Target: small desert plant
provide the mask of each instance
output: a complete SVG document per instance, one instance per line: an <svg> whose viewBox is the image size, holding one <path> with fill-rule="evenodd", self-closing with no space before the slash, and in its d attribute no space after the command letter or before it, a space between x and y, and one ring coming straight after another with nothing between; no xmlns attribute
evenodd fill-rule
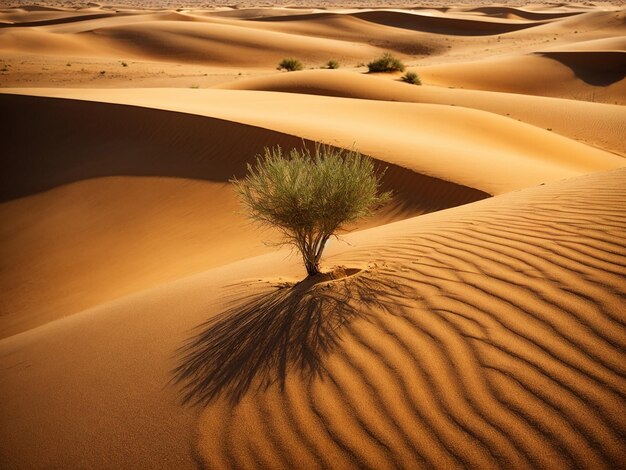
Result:
<svg viewBox="0 0 626 470"><path fill-rule="evenodd" d="M128 67L128 64L125 62L121 62L121 65L124 67Z"/></svg>
<svg viewBox="0 0 626 470"><path fill-rule="evenodd" d="M329 60L326 64L326 68L329 69L338 69L340 65L337 60Z"/></svg>
<svg viewBox="0 0 626 470"><path fill-rule="evenodd" d="M410 84L421 85L421 80L418 75L418 74L414 72L409 71L405 73L405 75L400 79L405 82Z"/></svg>
<svg viewBox="0 0 626 470"><path fill-rule="evenodd" d="M327 241L347 224L368 215L391 198L389 192L379 192L381 175L375 174L373 161L355 150L349 151L328 146L316 145L313 153L307 148L291 150L288 156L284 155L280 147L266 148L263 157L257 156L256 165L248 164L248 175L242 180L232 179L238 193L251 218L258 222L278 229L283 237L283 243L295 246L300 251L309 277L318 274L321 256Z"/></svg>
<svg viewBox="0 0 626 470"><path fill-rule="evenodd" d="M403 72L405 69L405 65L398 59L389 53L386 53L378 59L367 64L369 72L394 72L398 71Z"/></svg>
<svg viewBox="0 0 626 470"><path fill-rule="evenodd" d="M278 70L297 71L303 69L303 64L298 59L292 58L285 58L278 64L277 68Z"/></svg>

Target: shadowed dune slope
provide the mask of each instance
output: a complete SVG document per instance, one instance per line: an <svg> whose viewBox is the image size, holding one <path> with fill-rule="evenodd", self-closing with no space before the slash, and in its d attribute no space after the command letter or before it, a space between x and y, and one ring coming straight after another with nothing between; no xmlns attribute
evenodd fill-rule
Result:
<svg viewBox="0 0 626 470"><path fill-rule="evenodd" d="M443 47L441 39L426 34L395 27L371 22L351 14L325 12L305 15L300 14L292 17L270 17L243 22L242 26L263 30L275 31L311 37L323 37L353 43L360 43L380 47L379 51L372 51L373 54L379 54L383 51L393 50L399 53L413 55L427 55L441 52ZM352 62L352 57L342 57L342 50L337 50L331 56L336 59ZM293 50L293 54L300 53ZM373 55L367 59L372 59Z"/></svg>
<svg viewBox="0 0 626 470"><path fill-rule="evenodd" d="M0 95L0 109L13 117L2 132L5 152L0 162L0 265L0 287L4 294L1 304L0 336L10 335L111 299L157 284L266 251L263 240L274 240L274 233L261 233L244 218L228 179L245 174L245 167L266 146L280 145L285 149L302 146L303 141L297 137L239 123L200 116L112 104L23 96ZM388 167L382 187L394 191L395 199L376 216L358 225L359 229L488 198L485 192L420 174L387 162L375 161L378 168Z"/></svg>
<svg viewBox="0 0 626 470"><path fill-rule="evenodd" d="M516 18L532 20L541 20L567 17L577 15L583 13L585 10L579 11L532 11L527 9L501 6L483 6L469 9L465 11L479 13L492 17L514 19Z"/></svg>
<svg viewBox="0 0 626 470"><path fill-rule="evenodd" d="M155 59L164 60L181 59L193 63L212 63L222 65L257 66L274 65L283 57L297 51L300 56L309 60L322 60L334 54L364 59L376 54L377 50L373 46L313 37L306 37L278 32L256 30L232 24L212 24L208 26L202 23L173 21L160 21L155 23L145 23L120 27L100 28L93 32L98 38L105 37L119 48Z"/></svg>
<svg viewBox="0 0 626 470"><path fill-rule="evenodd" d="M510 21L498 18L462 16L453 16L426 14L414 12L383 10L371 10L342 14L342 15L354 17L374 24L415 31L453 35L481 35L500 34L528 28L541 23L523 21ZM278 16L263 18L259 21L274 22L286 22L308 20L318 17L326 17L328 13L313 13L309 15Z"/></svg>
<svg viewBox="0 0 626 470"><path fill-rule="evenodd" d="M556 60L570 68L578 78L591 85L602 86L607 86L617 82L623 81L626 76L626 51L557 51L541 52L540 54L546 57Z"/></svg>
<svg viewBox="0 0 626 470"><path fill-rule="evenodd" d="M270 91L333 96L351 98L453 105L483 110L510 117L560 134L622 155L626 155L626 143L622 137L626 132L626 109L622 106L515 94L421 86L409 86L401 82L364 74L359 74L337 70L301 71L296 74L281 74L240 80L216 86L221 89ZM417 73L421 68L414 68Z"/></svg>
<svg viewBox="0 0 626 470"><path fill-rule="evenodd" d="M419 67L420 74L425 82L430 84L451 87L555 97L613 104L626 104L626 81L623 76L622 52L592 52L578 51L565 53L554 52L559 59L538 55L499 57L470 62ZM581 64L587 56L608 59L614 55L620 60L616 63L599 59L577 67L571 64ZM593 64L601 65L595 68Z"/></svg>
<svg viewBox="0 0 626 470"><path fill-rule="evenodd" d="M268 92L207 89L200 90L180 89L49 89L4 89L8 93L13 93L109 102L185 112L243 123L347 148L356 145L362 152L382 161L406 168L414 172L493 194L497 194L567 177L624 166L623 158L573 141L544 130L490 113L465 108L417 103L402 103Z"/></svg>
<svg viewBox="0 0 626 470"><path fill-rule="evenodd" d="M34 15L31 11L25 16L25 20L21 20L20 16L13 14L4 14L0 13L0 21L5 22L4 24L0 24L0 27L25 27L36 26L36 27L70 23L82 21L94 20L116 16L123 15L119 13L107 12L90 13L86 12L78 13L74 12L40 15Z"/></svg>
<svg viewBox="0 0 626 470"><path fill-rule="evenodd" d="M284 252L249 259L110 303L0 341L0 364L5 371L0 387L0 412L8 426L1 427L1 456L8 467L66 466L155 467L166 465L184 469L197 463L209 468L325 468L514 468L547 467L617 468L626 457L622 438L626 430L626 304L626 209L626 170L621 169L528 189L347 236L351 246L334 244L324 262L368 269L344 282L339 280L308 293L315 298L352 288L357 314L338 323L324 315L308 326L300 311L276 318L271 303L226 336L212 329L226 308L277 290L269 284L250 280L298 276L298 260L284 260ZM252 385L235 405L224 391L201 412L197 436L192 435L194 412L179 409L174 387L168 387L175 348L202 331L189 329L211 319L203 328L210 339L214 333L234 349L251 338L238 336L244 331L276 347L232 372L235 377L256 372ZM299 338L321 363L317 376L308 373L292 350ZM199 370L192 383L211 386L213 378ZM375 298L361 298L360 286L378 286ZM268 371L261 366L275 359L285 367ZM211 345L200 342L195 352L209 354Z"/></svg>
<svg viewBox="0 0 626 470"><path fill-rule="evenodd" d="M132 16L119 15L109 18L81 21L39 28L0 28L1 48L13 52L49 54L88 55L92 57L131 57L136 59L211 65L249 67L274 67L279 60L296 52L302 59L321 62L331 57L348 57L352 60L365 60L380 53L379 49L367 43L361 43L244 27L235 22L205 22L200 18L170 13Z"/></svg>
<svg viewBox="0 0 626 470"><path fill-rule="evenodd" d="M355 12L354 16L374 23L412 30L439 34L469 36L502 34L525 29L535 26L541 22L511 21L492 18L471 18L465 17L423 15L419 13L408 13L392 11Z"/></svg>

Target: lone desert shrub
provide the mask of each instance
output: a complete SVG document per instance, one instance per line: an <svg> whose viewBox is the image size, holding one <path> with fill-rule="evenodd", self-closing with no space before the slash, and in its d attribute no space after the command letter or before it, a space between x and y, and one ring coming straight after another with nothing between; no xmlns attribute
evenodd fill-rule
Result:
<svg viewBox="0 0 626 470"><path fill-rule="evenodd" d="M329 69L338 69L340 65L337 60L329 60L326 64L326 68Z"/></svg>
<svg viewBox="0 0 626 470"><path fill-rule="evenodd" d="M294 245L300 252L309 277L319 273L319 265L323 250L329 238L344 228L346 224L373 213L376 209L390 199L390 192L379 192L381 175L376 174L372 160L355 150L349 151L328 146L316 145L313 152L306 148L292 150L285 156L280 147L266 148L263 156L257 156L256 166L248 164L248 173L244 180L232 180L243 203L252 219L262 224L277 228L283 236L283 243Z"/></svg>
<svg viewBox="0 0 626 470"><path fill-rule="evenodd" d="M417 73L409 71L409 72L404 73L406 74L400 79L405 82L410 84L421 85L421 80L418 75Z"/></svg>
<svg viewBox="0 0 626 470"><path fill-rule="evenodd" d="M300 60L293 58L285 58L278 64L277 69L279 70L294 71L298 71L303 69L303 65Z"/></svg>
<svg viewBox="0 0 626 470"><path fill-rule="evenodd" d="M394 72L398 71L403 72L405 69L405 65L398 59L389 53L385 53L378 59L367 64L369 72Z"/></svg>

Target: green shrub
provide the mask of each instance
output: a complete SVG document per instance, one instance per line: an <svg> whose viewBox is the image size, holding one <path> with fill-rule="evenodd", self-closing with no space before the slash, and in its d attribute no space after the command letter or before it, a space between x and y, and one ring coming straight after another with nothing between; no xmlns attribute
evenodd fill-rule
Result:
<svg viewBox="0 0 626 470"><path fill-rule="evenodd" d="M367 64L369 72L394 72L398 71L403 72L405 69L405 65L398 59L388 53L386 53L378 59Z"/></svg>
<svg viewBox="0 0 626 470"><path fill-rule="evenodd" d="M338 69L340 65L336 60L329 60L326 64L326 68L329 69Z"/></svg>
<svg viewBox="0 0 626 470"><path fill-rule="evenodd" d="M303 69L303 65L298 59L292 58L285 58L278 64L277 69L279 70L296 71L301 70Z"/></svg>
<svg viewBox="0 0 626 470"><path fill-rule="evenodd" d="M405 73L405 74L401 79L405 82L410 84L421 85L421 80L418 75L418 74L414 72L409 71Z"/></svg>
<svg viewBox="0 0 626 470"><path fill-rule="evenodd" d="M283 243L294 245L300 252L309 277L319 273L319 264L326 242L347 224L372 213L390 199L390 192L379 193L381 175L376 175L372 160L355 150L346 151L328 146L316 145L313 152L306 148L291 150L288 156L283 154L281 148L265 148L264 157L257 156L256 166L248 164L248 173L244 180L230 180L235 184L238 194L253 220L265 225L277 228L283 237Z"/></svg>

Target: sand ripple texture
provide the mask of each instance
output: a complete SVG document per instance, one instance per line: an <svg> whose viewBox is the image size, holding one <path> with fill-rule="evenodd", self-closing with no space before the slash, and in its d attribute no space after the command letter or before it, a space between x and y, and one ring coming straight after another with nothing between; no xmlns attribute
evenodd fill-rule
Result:
<svg viewBox="0 0 626 470"><path fill-rule="evenodd" d="M626 280L626 170L616 170L534 188L376 229L364 244L329 260L355 266L365 258L382 260L357 275L325 288L358 290L359 283L379 283L377 305L355 296L355 313L344 322L325 326L322 318L304 338L313 347L331 334L335 340L320 357L322 363L313 371L284 349L285 376L257 377L243 396L233 399L225 392L205 407L199 423L198 451L207 468L578 468L601 469L620 468L626 461L624 434L626 430ZM246 329L289 340L289 329L279 331ZM272 325L301 324L297 321L276 319Z"/></svg>

